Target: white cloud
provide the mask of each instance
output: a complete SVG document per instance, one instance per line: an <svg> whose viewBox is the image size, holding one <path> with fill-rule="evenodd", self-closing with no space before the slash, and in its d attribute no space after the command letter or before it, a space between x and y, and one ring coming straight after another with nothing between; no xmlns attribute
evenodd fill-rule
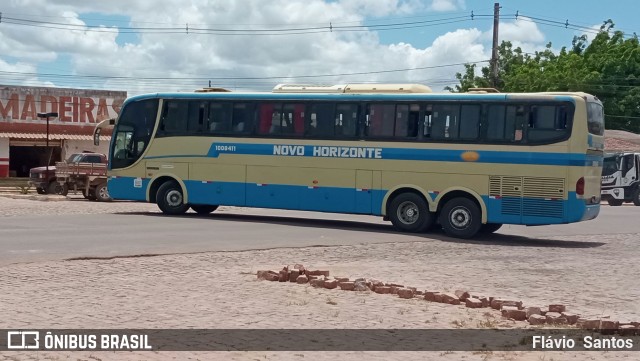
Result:
<svg viewBox="0 0 640 361"><path fill-rule="evenodd" d="M465 0L433 0L431 5L428 9L439 12L447 12L459 10L465 8Z"/></svg>
<svg viewBox="0 0 640 361"><path fill-rule="evenodd" d="M30 75L36 73L37 69L33 64L28 64L20 62L11 64L0 59L0 73L6 74L7 77L15 77L18 75L11 75L14 73L25 74L25 73L29 75L25 76L20 78L22 79L18 82L19 85L40 86L54 86L54 84L50 82L38 80L37 75Z"/></svg>
<svg viewBox="0 0 640 361"><path fill-rule="evenodd" d="M116 32L72 31L4 25L0 29L0 48L4 55L32 62L53 60L60 53L69 54L75 73L100 75L108 78L99 87L128 90L131 94L156 91L191 90L207 85L209 79L216 85L239 89L269 89L279 82L331 83L384 81L403 82L450 78L463 67L426 69L404 72L374 73L392 69L407 69L476 61L489 58L481 33L478 29L457 30L438 37L432 44L422 48L403 42L387 45L382 44L375 32L324 32L299 35L234 36L188 33L162 34L142 32L135 43L118 44ZM87 3L79 0L62 0L52 4L44 0L30 0L32 12L17 5L7 13L32 13L38 8L48 21L85 26L79 15L88 11L130 16L132 26L165 27L182 27L188 23L190 28L243 28L248 29L312 27L338 23L361 24L365 17L404 14L425 5L420 0L347 0L337 1L307 0L273 0L258 3L250 0L194 2L186 6L182 0L160 0L153 2L135 2L120 0ZM297 75L345 74L360 72L375 72L367 75L349 76L293 78ZM464 6L464 1L452 1L456 7ZM265 79L265 77L292 77L288 79Z"/></svg>
<svg viewBox="0 0 640 361"><path fill-rule="evenodd" d="M547 41L544 35L540 30L535 22L533 22L528 18L521 16L516 20L499 23L499 43L505 41L509 41L513 44L514 48L519 47L525 52L532 53L536 51L545 50ZM483 38L488 41L492 39L493 30L490 30L483 33Z"/></svg>

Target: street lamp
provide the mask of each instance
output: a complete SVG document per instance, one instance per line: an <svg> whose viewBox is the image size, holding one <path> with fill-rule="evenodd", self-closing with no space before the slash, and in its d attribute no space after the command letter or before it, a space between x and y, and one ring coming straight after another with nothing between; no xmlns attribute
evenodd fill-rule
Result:
<svg viewBox="0 0 640 361"><path fill-rule="evenodd" d="M58 117L58 113L56 112L48 112L44 113L37 113L38 118L45 118L46 120L46 147L48 152L50 153L48 161L46 165L46 173L47 180L49 177L49 165L51 158L51 153L49 150L49 122L50 118L54 118Z"/></svg>

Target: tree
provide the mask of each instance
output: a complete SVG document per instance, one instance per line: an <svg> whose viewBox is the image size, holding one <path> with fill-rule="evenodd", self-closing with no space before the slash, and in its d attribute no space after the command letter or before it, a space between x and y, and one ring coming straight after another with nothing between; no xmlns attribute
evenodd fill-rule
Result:
<svg viewBox="0 0 640 361"><path fill-rule="evenodd" d="M599 32L590 43L585 35L574 37L570 48L563 47L556 55L552 50L550 42L544 51L537 51L533 54L525 53L519 48L514 49L512 44L505 40L499 47L499 76L498 89L505 92L522 92L563 91L586 92L597 96L604 104L606 122L609 129L622 129L640 133L640 45L637 35L626 39L622 31L613 31L614 23L609 19L602 24ZM480 68L480 75L476 75L476 66L466 64L464 74L457 72L456 77L460 84L454 88L448 87L448 91L463 92L474 87L486 87L490 85L489 67Z"/></svg>

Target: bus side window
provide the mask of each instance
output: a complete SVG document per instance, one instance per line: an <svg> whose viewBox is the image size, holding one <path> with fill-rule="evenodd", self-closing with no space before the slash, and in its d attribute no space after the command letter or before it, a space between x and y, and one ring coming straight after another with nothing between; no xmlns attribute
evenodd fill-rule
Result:
<svg viewBox="0 0 640 361"><path fill-rule="evenodd" d="M231 129L231 104L227 103L217 103L213 102L209 104L208 123L208 131L215 134L218 133L228 133Z"/></svg>
<svg viewBox="0 0 640 361"><path fill-rule="evenodd" d="M459 138L469 140L477 139L479 135L480 123L480 115L481 107L478 105L462 105L461 110L461 114L459 128Z"/></svg>
<svg viewBox="0 0 640 361"><path fill-rule="evenodd" d="M460 105L440 104L433 105L433 111L431 129L432 134L431 135L433 139L443 139L458 138L459 127Z"/></svg>
<svg viewBox="0 0 640 361"><path fill-rule="evenodd" d="M334 129L335 125L334 114L334 103L313 103L307 106L308 117L305 131L305 135L308 137L332 138L335 134Z"/></svg>
<svg viewBox="0 0 640 361"><path fill-rule="evenodd" d="M431 138L432 132L432 120L433 106L431 105L426 105L424 114L423 125L423 137L426 138Z"/></svg>
<svg viewBox="0 0 640 361"><path fill-rule="evenodd" d="M531 110L529 114L529 120L527 134L527 140L533 142L557 140L564 137L567 133L566 127L567 125L567 115L566 106L544 105L531 106Z"/></svg>
<svg viewBox="0 0 640 361"><path fill-rule="evenodd" d="M394 135L395 123L395 104L369 104L367 108L368 124L365 135L371 137L391 137Z"/></svg>
<svg viewBox="0 0 640 361"><path fill-rule="evenodd" d="M166 101L164 107L160 123L160 131L167 134L174 133L182 133L187 131L188 106L188 102L184 101Z"/></svg>
<svg viewBox="0 0 640 361"><path fill-rule="evenodd" d="M400 104L396 106L396 114L394 134L395 138L403 138L407 137L407 135L409 124L409 105Z"/></svg>
<svg viewBox="0 0 640 361"><path fill-rule="evenodd" d="M236 103L233 105L232 118L232 133L246 133L250 131L250 127L253 122L254 116L254 105L250 103Z"/></svg>
<svg viewBox="0 0 640 361"><path fill-rule="evenodd" d="M357 132L358 110L358 104L340 104L336 106L335 125L335 135L345 137L352 137L356 136Z"/></svg>
<svg viewBox="0 0 640 361"><path fill-rule="evenodd" d="M204 120L206 107L206 103L198 101L190 101L189 104L188 129L187 129L190 134L197 134L202 132L204 127Z"/></svg>

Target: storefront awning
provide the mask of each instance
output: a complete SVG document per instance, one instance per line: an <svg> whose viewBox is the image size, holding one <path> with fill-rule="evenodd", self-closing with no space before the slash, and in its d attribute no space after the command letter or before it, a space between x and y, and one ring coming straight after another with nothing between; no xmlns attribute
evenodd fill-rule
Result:
<svg viewBox="0 0 640 361"><path fill-rule="evenodd" d="M47 137L46 133L30 133L8 132L0 132L0 138L27 139L46 139ZM93 135L64 134L49 134L49 140L93 140ZM112 137L109 135L101 135L100 138L102 140L109 141Z"/></svg>

